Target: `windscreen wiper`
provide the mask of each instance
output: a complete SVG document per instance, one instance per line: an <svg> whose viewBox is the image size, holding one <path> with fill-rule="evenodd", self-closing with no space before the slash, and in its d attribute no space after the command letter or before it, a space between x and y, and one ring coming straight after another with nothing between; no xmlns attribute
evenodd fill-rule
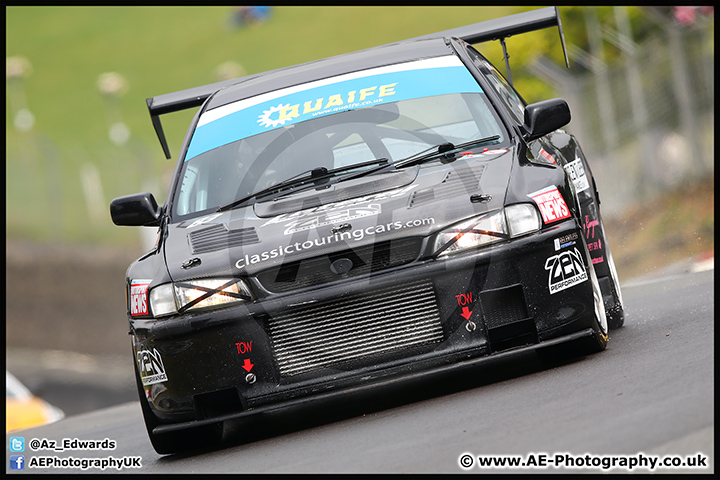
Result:
<svg viewBox="0 0 720 480"><path fill-rule="evenodd" d="M327 182L327 179L340 173L359 168L380 164L383 166L388 163L388 158L382 158L360 163L349 165L328 170L326 167L322 166L303 172L288 179L261 190L240 198L228 204L218 207L216 212L222 212L242 205L253 198L259 198L284 189L294 189L303 185L314 184L311 186L317 186Z"/></svg>
<svg viewBox="0 0 720 480"><path fill-rule="evenodd" d="M397 168L400 168L419 163L432 159L438 156L447 155L456 150L459 150L470 147L474 147L500 139L500 135L496 135L470 141L455 145L449 142L437 145L414 155L397 161L392 164ZM426 154L427 150L432 150L436 149Z"/></svg>
<svg viewBox="0 0 720 480"><path fill-rule="evenodd" d="M369 175L379 171L384 170L390 167L400 168L425 161L440 155L445 155L452 151L479 145L497 140L501 137L498 135L475 140L456 145L449 142L432 146L408 157L396 161L389 164L380 166L362 171L355 174L343 176L338 182L345 181Z"/></svg>

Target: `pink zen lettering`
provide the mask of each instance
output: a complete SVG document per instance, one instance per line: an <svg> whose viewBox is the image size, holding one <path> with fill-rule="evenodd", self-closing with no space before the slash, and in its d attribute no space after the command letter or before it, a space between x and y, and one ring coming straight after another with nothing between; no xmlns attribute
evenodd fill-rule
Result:
<svg viewBox="0 0 720 480"><path fill-rule="evenodd" d="M594 220L590 221L588 216L586 214L585 219L584 229L586 233L586 239L588 239L592 237L594 240L595 236L595 226L599 226L599 220Z"/></svg>

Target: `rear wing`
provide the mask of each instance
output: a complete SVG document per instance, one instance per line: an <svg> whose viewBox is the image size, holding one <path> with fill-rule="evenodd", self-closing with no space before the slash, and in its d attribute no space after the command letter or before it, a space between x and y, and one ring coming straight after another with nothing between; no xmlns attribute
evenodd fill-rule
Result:
<svg viewBox="0 0 720 480"><path fill-rule="evenodd" d="M442 37L456 37L470 44L474 44L494 40L499 40L502 46L509 81L512 85L509 63L505 42L505 38L515 35L557 26L565 58L566 66L569 67L568 56L561 22L557 6L544 8L469 25L409 39L411 41ZM167 159L171 156L165 135L160 120L161 115L201 106L211 95L225 87L249 80L263 73L224 81L153 97L146 100L152 123Z"/></svg>
<svg viewBox="0 0 720 480"><path fill-rule="evenodd" d="M563 50L566 65L569 69L568 55L558 8L553 6L477 23L411 39L411 41L439 37L456 37L470 44L474 44L494 40L499 40L503 49L503 55L507 71L508 81L512 84L508 55L505 43L505 38L515 35L557 26Z"/></svg>
<svg viewBox="0 0 720 480"><path fill-rule="evenodd" d="M257 75L238 78L215 83L145 99L146 100L152 123L167 159L171 159L171 156L165 135L160 120L160 115L179 111L200 106L214 93L223 88L246 80Z"/></svg>

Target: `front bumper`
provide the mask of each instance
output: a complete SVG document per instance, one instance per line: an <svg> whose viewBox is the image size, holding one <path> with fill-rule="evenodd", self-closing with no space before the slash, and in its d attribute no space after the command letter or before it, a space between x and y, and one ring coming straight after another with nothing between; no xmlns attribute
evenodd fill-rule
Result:
<svg viewBox="0 0 720 480"><path fill-rule="evenodd" d="M386 392L391 392L392 388L412 385L418 383L426 384L436 379L441 379L451 374L467 371L471 371L491 362L499 363L513 357L518 356L537 349L590 337L594 334L591 327L586 329L545 341L540 344L534 344L516 348L491 355L453 362L448 364L437 364L427 369L422 369L405 373L400 369L393 375L359 384L352 382L346 386L339 384L333 389L328 391L315 393L309 398L307 396L287 399L242 410L238 410L209 418L159 425L152 430L154 434L170 433L216 423L228 420L236 420L251 416L278 410L288 409L304 404L310 400L314 402L329 402L347 399L354 395L366 394L370 393L380 395Z"/></svg>
<svg viewBox="0 0 720 480"><path fill-rule="evenodd" d="M592 334L594 310L592 288L589 279L550 295L547 260L557 254L555 239L574 237L580 250L586 253L576 222L569 221L544 232L471 252L434 260L419 261L361 278L345 279L291 293L269 295L261 301L217 311L161 321L131 319L134 349L151 409L163 425L156 427L156 433L221 421L313 399L322 398L472 366L486 358L493 358ZM589 258L582 256L586 269Z"/></svg>

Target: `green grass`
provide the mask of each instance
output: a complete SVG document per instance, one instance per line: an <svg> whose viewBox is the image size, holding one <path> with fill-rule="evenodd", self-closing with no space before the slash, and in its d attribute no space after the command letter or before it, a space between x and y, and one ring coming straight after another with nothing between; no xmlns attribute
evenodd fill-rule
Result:
<svg viewBox="0 0 720 480"><path fill-rule="evenodd" d="M8 82L6 93L6 221L8 238L40 241L130 244L137 242L135 229L113 227L108 213L99 221L91 220L80 178L80 169L89 162L99 170L106 205L112 198L146 189L140 179L148 179L157 184L156 197L163 202L174 162L194 110L165 115L162 120L174 160L165 160L152 127L145 103L145 98L218 81L213 73L218 65L229 60L241 63L248 74L279 68L507 15L519 10L508 7L274 7L267 22L233 29L229 18L233 7L6 7L6 57L23 56L31 62L32 72L24 78L21 90ZM125 76L130 87L125 94L111 103L99 93L96 83L100 74L113 71ZM13 105L20 101L19 91L36 119L30 132L20 132L13 128ZM120 148L110 143L107 132L114 110L130 128L131 141ZM494 62L500 62L498 45L488 45L486 53Z"/></svg>

